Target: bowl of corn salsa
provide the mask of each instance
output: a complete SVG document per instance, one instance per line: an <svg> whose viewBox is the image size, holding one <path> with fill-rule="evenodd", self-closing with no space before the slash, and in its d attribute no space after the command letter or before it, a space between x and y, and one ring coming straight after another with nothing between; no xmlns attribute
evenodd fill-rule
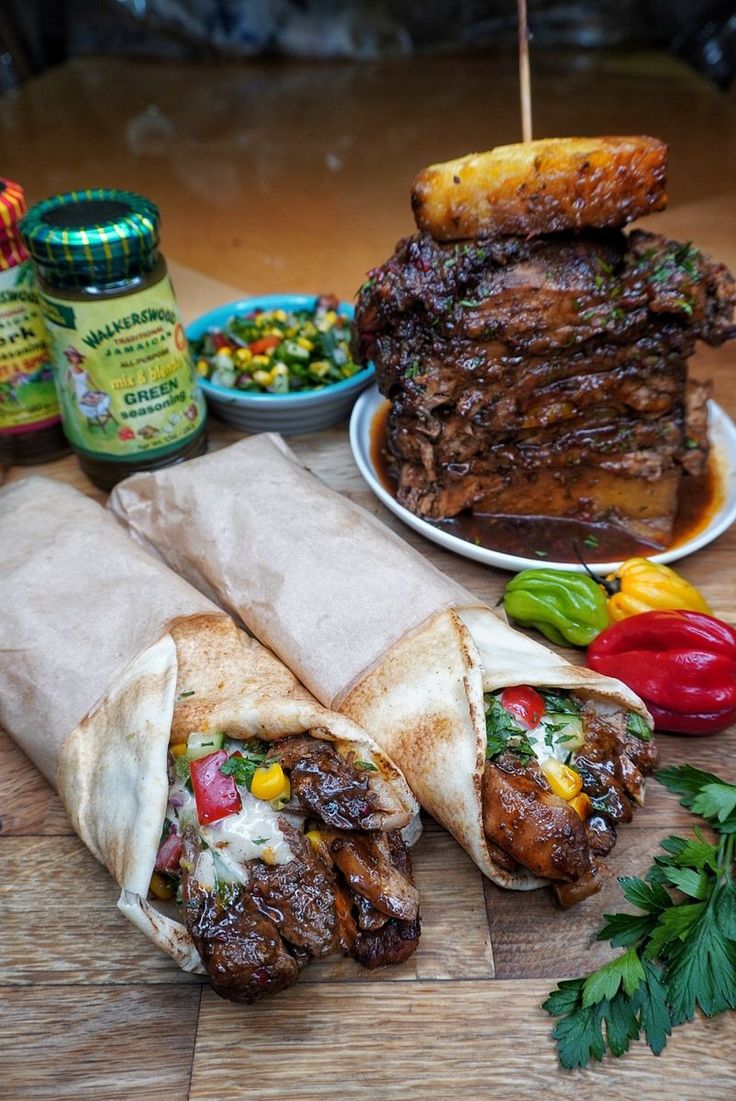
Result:
<svg viewBox="0 0 736 1101"><path fill-rule="evenodd" d="M210 408L225 422L246 432L276 431L289 435L313 432L345 419L359 393L372 382L373 368L354 363L350 349L353 308L331 295L309 296L292 294L249 297L227 304L203 315L186 328L197 376Z"/></svg>

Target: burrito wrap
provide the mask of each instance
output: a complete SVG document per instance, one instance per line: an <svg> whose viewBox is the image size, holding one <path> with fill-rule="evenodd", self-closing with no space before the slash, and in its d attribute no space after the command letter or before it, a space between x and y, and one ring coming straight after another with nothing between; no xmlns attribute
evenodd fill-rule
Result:
<svg viewBox="0 0 736 1101"><path fill-rule="evenodd" d="M483 833L481 791L486 742L483 694L518 683L564 688L650 717L641 701L623 683L569 663L545 646L512 629L464 588L447 578L383 524L308 473L281 438L266 433L178 467L132 477L115 489L109 504L138 540L159 552L173 568L240 618L257 638L273 648L325 706L338 707L362 725L399 764L417 798L464 846L484 872L502 885L524 890L542 882L525 870L512 874L493 862Z"/></svg>
<svg viewBox="0 0 736 1101"><path fill-rule="evenodd" d="M162 832L168 797L167 757L169 744L193 729L218 729L235 737L272 739L307 732L329 741L354 744L362 756L373 756L411 818L418 808L400 772L373 741L348 718L321 707L276 657L239 630L225 613L128 538L112 517L93 501L65 485L32 476L0 491L0 608L0 723L60 792L75 830L121 886L118 908L185 970L204 971L184 924L145 900Z"/></svg>

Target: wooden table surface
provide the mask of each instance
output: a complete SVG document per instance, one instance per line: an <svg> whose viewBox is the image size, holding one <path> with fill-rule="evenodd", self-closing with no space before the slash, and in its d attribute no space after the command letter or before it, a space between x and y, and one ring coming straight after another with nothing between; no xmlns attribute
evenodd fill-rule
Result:
<svg viewBox="0 0 736 1101"><path fill-rule="evenodd" d="M189 1099L402 1099L434 1101L586 1096L733 1100L736 1095L736 1016L679 1028L659 1060L641 1045L629 1057L572 1075L558 1070L541 1001L558 978L586 973L612 953L590 940L604 913L622 902L614 876L644 872L663 836L687 826L690 816L655 782L633 825L622 828L603 891L571 912L558 911L547 890L516 895L487 883L452 838L429 822L414 858L423 899L423 938L417 955L397 969L370 976L343 959L311 965L297 987L255 1008L229 1005L165 958L115 910L116 887L73 834L58 798L6 735L0 734L0 1098ZM333 291L350 298L369 267L387 257L398 237L413 231L407 192L413 175L424 164L519 138L514 59L474 56L363 64L184 65L110 59L76 61L33 81L0 101L1 173L23 182L31 200L80 185L136 188L159 202L163 216L163 240L186 318L243 291ZM671 144L670 209L647 225L700 245L736 270L736 112L722 96L669 58L655 54L534 57L535 135L651 132ZM505 575L446 554L399 525L371 496L352 462L345 426L294 442L295 449L328 483L368 508L440 566L484 597L495 601ZM704 588L717 614L736 623L736 533L731 531L681 565L687 577ZM660 738L662 761L694 763L735 777L736 730L711 739ZM718 401L736 416L734 350L698 351L694 373L715 379ZM99 497L70 458L38 469ZM213 423L213 445L230 442L236 434ZM22 478L28 471L11 469L4 479Z"/></svg>

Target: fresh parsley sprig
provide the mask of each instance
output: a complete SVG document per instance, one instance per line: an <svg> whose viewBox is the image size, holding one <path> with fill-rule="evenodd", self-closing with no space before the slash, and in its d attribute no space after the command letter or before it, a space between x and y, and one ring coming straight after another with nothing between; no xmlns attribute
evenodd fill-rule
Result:
<svg viewBox="0 0 736 1101"><path fill-rule="evenodd" d="M220 772L224 775L229 775L234 777L236 783L250 789L256 769L263 765L269 748L266 744L257 739L245 743L221 765Z"/></svg>
<svg viewBox="0 0 736 1101"><path fill-rule="evenodd" d="M626 899L640 912L607 914L598 939L627 950L586 978L562 981L542 1005L551 1015L559 1019L552 1033L562 1067L583 1067L609 1053L620 1057L642 1034L655 1055L661 1054L673 1027L692 1020L697 1009L709 1017L736 1007L736 892L734 854L736 843L736 785L686 765L658 771L656 778L671 791L681 796L680 803L703 818L715 835L713 842L696 826L690 839L671 835L661 843L661 850L645 878L625 877L618 879Z"/></svg>
<svg viewBox="0 0 736 1101"><path fill-rule="evenodd" d="M535 755L525 731L516 721L509 711L504 708L498 698L491 693L484 696L486 712L486 731L487 735L486 758L490 760L507 750L511 750L519 757L522 764L528 763Z"/></svg>

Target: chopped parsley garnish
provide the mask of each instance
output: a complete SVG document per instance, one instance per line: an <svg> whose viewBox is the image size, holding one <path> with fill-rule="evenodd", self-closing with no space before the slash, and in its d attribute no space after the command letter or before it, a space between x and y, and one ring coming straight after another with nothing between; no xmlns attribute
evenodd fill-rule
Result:
<svg viewBox="0 0 736 1101"><path fill-rule="evenodd" d="M508 750L514 752L521 760L522 764L526 764L536 756L524 730L493 694L485 695L486 711L486 731L487 735L486 758L491 759Z"/></svg>
<svg viewBox="0 0 736 1101"><path fill-rule="evenodd" d="M421 372L421 365L418 361L414 361L405 371L405 377L411 379L416 378Z"/></svg>
<svg viewBox="0 0 736 1101"><path fill-rule="evenodd" d="M629 712L627 716L626 733L645 741L651 740L652 734L648 724L642 716L635 712Z"/></svg>
<svg viewBox="0 0 736 1101"><path fill-rule="evenodd" d="M179 694L178 699L183 699L192 696L196 694L194 690L190 690L188 691L184 691Z"/></svg>
<svg viewBox="0 0 736 1101"><path fill-rule="evenodd" d="M263 845L270 839L266 837L267 838L253 838L252 841L254 845Z"/></svg>
<svg viewBox="0 0 736 1101"><path fill-rule="evenodd" d="M185 753L183 753L174 758L174 767L177 778L185 782L190 781L189 761Z"/></svg>
<svg viewBox="0 0 736 1101"><path fill-rule="evenodd" d="M268 746L257 740L246 743L225 761L219 771L224 775L229 775L234 777L236 784L240 784L250 790L254 774L257 768L263 764L268 750Z"/></svg>
<svg viewBox="0 0 736 1101"><path fill-rule="evenodd" d="M571 695L547 689L539 688L537 690L544 700L546 711L555 714L564 714L579 715L582 710L582 705L580 701Z"/></svg>
<svg viewBox="0 0 736 1101"><path fill-rule="evenodd" d="M736 1008L736 890L734 852L736 841L736 785L686 765L662 770L655 776L667 789L681 796L680 803L705 820L715 839L711 842L697 826L689 838L670 836L661 842L661 849L645 878L625 877L618 879L626 899L639 912L607 914L598 938L626 951L585 978L562 981L542 1006L558 1021L552 1033L563 1068L585 1067L609 1054L621 1057L642 1034L655 1056L661 1053L673 1028L693 1019L698 1010L707 1018Z"/></svg>
<svg viewBox="0 0 736 1101"><path fill-rule="evenodd" d="M358 760L354 763L356 768L364 771L370 771L372 772L379 771L377 766L372 762L363 760Z"/></svg>
<svg viewBox="0 0 736 1101"><path fill-rule="evenodd" d="M583 540L583 545L589 548L596 549L599 545L599 541L597 537L593 534L588 534Z"/></svg>
<svg viewBox="0 0 736 1101"><path fill-rule="evenodd" d="M543 558L548 557L548 552L543 550L538 549L533 551L536 557Z"/></svg>

